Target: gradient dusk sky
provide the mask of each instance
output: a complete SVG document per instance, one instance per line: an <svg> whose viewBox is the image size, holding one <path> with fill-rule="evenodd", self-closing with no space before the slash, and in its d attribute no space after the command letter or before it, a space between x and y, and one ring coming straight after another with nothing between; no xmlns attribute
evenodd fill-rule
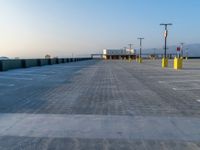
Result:
<svg viewBox="0 0 200 150"><path fill-rule="evenodd" d="M200 43L200 18L200 0L0 0L0 56L28 58L43 57L48 53L52 56L67 57L73 54L76 56L84 55L92 53L100 53L103 48L121 48L132 42L135 48L139 48L139 42L136 38L141 36L145 38L144 44L144 48L159 48L163 46L163 27L159 26L160 23L173 23L173 26L169 27L169 45L175 45L180 42L191 43Z"/></svg>

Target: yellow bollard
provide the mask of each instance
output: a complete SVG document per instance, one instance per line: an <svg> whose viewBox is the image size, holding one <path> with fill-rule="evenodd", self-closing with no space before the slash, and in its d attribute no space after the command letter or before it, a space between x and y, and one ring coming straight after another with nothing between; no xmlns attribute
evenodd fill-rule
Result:
<svg viewBox="0 0 200 150"><path fill-rule="evenodd" d="M181 58L176 58L175 56L174 61L174 69L177 70L182 69L183 59Z"/></svg>
<svg viewBox="0 0 200 150"><path fill-rule="evenodd" d="M142 58L138 58L138 63L142 63Z"/></svg>
<svg viewBox="0 0 200 150"><path fill-rule="evenodd" d="M162 68L164 68L168 67L168 58L163 58L162 61Z"/></svg>

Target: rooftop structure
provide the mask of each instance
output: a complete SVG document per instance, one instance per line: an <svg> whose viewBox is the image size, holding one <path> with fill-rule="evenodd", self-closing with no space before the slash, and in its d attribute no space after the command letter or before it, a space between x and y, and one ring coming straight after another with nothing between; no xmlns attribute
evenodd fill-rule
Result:
<svg viewBox="0 0 200 150"><path fill-rule="evenodd" d="M135 50L133 49L104 49L103 52L103 58L106 59L124 59L133 58L131 59L135 58Z"/></svg>
<svg viewBox="0 0 200 150"><path fill-rule="evenodd" d="M3 56L1 58L0 56L0 60L8 60L10 58Z"/></svg>

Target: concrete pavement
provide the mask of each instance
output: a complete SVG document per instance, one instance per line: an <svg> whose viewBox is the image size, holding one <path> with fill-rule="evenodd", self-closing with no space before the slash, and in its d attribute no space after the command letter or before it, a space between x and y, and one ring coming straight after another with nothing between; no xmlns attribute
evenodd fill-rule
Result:
<svg viewBox="0 0 200 150"><path fill-rule="evenodd" d="M184 70L177 71L169 68L162 70L160 60L144 60L144 64L138 64L135 62L130 63L126 61L107 61L92 60L82 62L63 64L58 65L15 70L0 73L0 149L4 150L20 149L29 150L40 149L77 150L81 149L85 150L104 149L128 150L137 149L141 150L145 149L154 150L166 149L183 150L189 149L196 150L200 149L200 89L200 60L189 60L184 62ZM172 61L169 65L172 66Z"/></svg>

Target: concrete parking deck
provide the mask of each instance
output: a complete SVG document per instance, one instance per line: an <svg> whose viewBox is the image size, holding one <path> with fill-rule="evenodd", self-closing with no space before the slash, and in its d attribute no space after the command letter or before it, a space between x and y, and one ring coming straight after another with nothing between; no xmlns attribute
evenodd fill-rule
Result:
<svg viewBox="0 0 200 150"><path fill-rule="evenodd" d="M14 70L6 72L0 72L0 150L7 150L80 150L106 150L110 149L115 150L159 150L163 149L178 150L200 150L200 60L189 60L184 62L184 69L177 71L169 68L161 69L161 60L144 60L144 64L139 64L135 62L130 63L126 61L107 61L91 60L88 61L33 68ZM169 65L172 66L172 61Z"/></svg>

